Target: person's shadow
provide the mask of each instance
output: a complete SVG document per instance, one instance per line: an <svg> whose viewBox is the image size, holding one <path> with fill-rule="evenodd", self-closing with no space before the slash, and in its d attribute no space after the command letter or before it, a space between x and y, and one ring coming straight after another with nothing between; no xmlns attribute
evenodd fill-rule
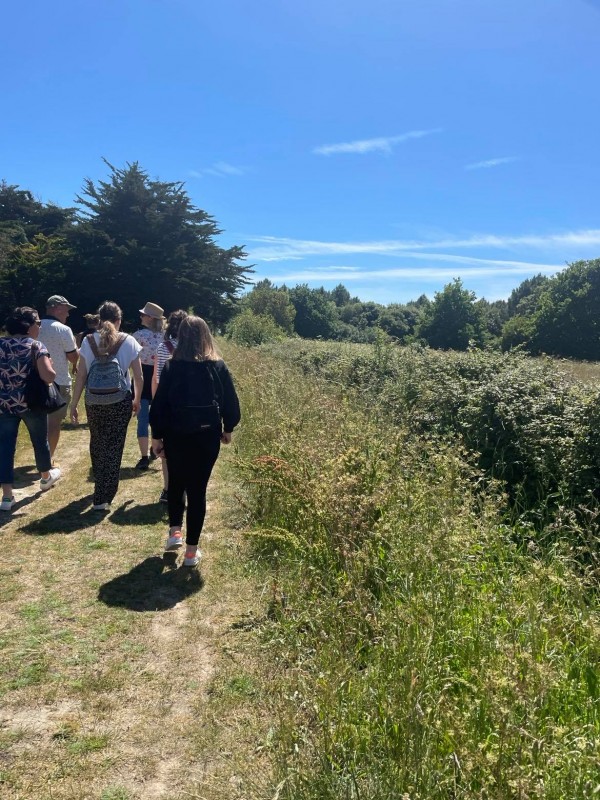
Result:
<svg viewBox="0 0 600 800"><path fill-rule="evenodd" d="M135 504L133 500L128 500L121 504L111 515L110 520L112 524L119 525L152 525L163 520L167 512L167 506L163 503L154 502L147 504Z"/></svg>
<svg viewBox="0 0 600 800"><path fill-rule="evenodd" d="M91 527L96 526L105 515L91 509L90 504L92 499L90 495L72 501L63 507L40 518L27 523L20 528L23 533L41 536L53 534L70 534Z"/></svg>
<svg viewBox="0 0 600 800"><path fill-rule="evenodd" d="M193 568L182 567L176 568L176 553L165 553L164 557L153 556L146 559L131 569L128 573L118 576L100 587L97 599L109 606L127 608L134 611L160 611L172 608L178 603L202 589L204 582L198 570Z"/></svg>

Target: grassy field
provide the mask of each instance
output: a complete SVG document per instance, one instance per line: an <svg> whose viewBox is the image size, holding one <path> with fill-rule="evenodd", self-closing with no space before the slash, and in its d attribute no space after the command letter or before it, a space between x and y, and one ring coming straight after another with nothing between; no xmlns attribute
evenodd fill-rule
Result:
<svg viewBox="0 0 600 800"><path fill-rule="evenodd" d="M391 425L387 412L368 413L342 381L327 381L264 352L227 346L226 355L241 395L244 418L233 448L224 449L211 485L201 573L183 569L161 554L167 519L157 501L161 483L157 468L139 475L132 467L138 457L133 424L129 433L119 494L109 515L92 514L86 429L65 430L58 455L66 475L48 494L38 495L26 440L19 451L19 505L0 520L4 555L0 569L0 791L7 800L185 800L595 800L600 794L600 624L595 577L565 542L572 530L556 522L556 544L544 547L507 522L502 486L485 475L473 454L454 441L418 435L408 424ZM377 350L345 348L348 374L355 377ZM598 527L592 519L582 532L593 546ZM426 391L435 398L432 370Z"/></svg>
<svg viewBox="0 0 600 800"><path fill-rule="evenodd" d="M257 552L274 571L278 597L272 624L263 631L276 663L279 712L274 754L280 797L289 800L459 800L591 800L600 794L600 619L594 570L587 575L568 541L573 531L556 523L554 546L541 547L535 539L507 523L501 486L485 478L474 456L454 441L416 436L409 423L393 425L371 405L371 414L342 381L321 381L318 372L305 373L287 363L293 343L276 358L250 351L236 356L236 372L252 390L246 396L247 423L239 445ZM351 380L375 370L365 360L365 347L341 349ZM598 534L592 519L584 531L591 547ZM308 352L316 360L329 345ZM430 369L429 384L421 389L436 392Z"/></svg>
<svg viewBox="0 0 600 800"><path fill-rule="evenodd" d="M225 448L211 484L201 571L182 567L162 552L166 528L165 506L156 503L162 485L158 467L142 474L132 468L138 456L133 422L127 442L119 492L110 514L92 513L86 429L64 430L57 455L65 476L52 490L40 496L28 438L21 436L18 457L17 507L0 518L3 555L0 570L0 791L3 800L121 800L260 797L270 778L267 757L269 729L259 677L260 650L254 631L267 607L260 580L245 567L238 515L232 512L235 483L229 476L234 452Z"/></svg>

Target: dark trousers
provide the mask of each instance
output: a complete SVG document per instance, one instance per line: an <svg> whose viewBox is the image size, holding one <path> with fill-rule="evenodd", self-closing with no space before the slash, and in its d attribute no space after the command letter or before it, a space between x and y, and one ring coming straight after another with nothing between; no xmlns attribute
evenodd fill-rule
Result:
<svg viewBox="0 0 600 800"><path fill-rule="evenodd" d="M95 484L93 500L93 504L101 504L112 501L118 490L120 469L127 431L132 414L132 398L129 394L125 399L117 403L106 405L85 405L90 433L90 454Z"/></svg>
<svg viewBox="0 0 600 800"><path fill-rule="evenodd" d="M14 484L14 463L19 425L22 420L27 427L34 451L36 467L41 472L49 471L51 467L51 459L47 437L48 431L48 416L46 412L28 410L19 415L0 414L0 483L9 484Z"/></svg>
<svg viewBox="0 0 600 800"><path fill-rule="evenodd" d="M182 525L185 507L183 496L185 491L187 498L186 531L186 543L194 547L198 544L204 521L206 510L206 488L220 449L220 438L218 434L177 435L172 433L165 436L163 440L169 476L168 501L169 522L171 527Z"/></svg>

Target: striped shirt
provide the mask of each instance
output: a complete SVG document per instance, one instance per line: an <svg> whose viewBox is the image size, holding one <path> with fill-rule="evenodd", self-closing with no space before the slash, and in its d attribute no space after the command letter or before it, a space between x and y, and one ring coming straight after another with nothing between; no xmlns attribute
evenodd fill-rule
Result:
<svg viewBox="0 0 600 800"><path fill-rule="evenodd" d="M172 352L177 346L177 338L170 338L167 342L163 341L158 347L156 353L156 359L157 379L160 380L160 376L165 363L172 357ZM172 347L172 350L169 349L169 343Z"/></svg>

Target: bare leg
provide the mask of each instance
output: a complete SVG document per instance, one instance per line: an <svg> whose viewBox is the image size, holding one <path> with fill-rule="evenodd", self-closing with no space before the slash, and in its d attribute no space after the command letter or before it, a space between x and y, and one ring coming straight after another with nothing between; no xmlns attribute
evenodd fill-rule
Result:
<svg viewBox="0 0 600 800"><path fill-rule="evenodd" d="M59 415L54 415L50 414L48 417L48 441L51 457L53 458L60 436L62 420Z"/></svg>

